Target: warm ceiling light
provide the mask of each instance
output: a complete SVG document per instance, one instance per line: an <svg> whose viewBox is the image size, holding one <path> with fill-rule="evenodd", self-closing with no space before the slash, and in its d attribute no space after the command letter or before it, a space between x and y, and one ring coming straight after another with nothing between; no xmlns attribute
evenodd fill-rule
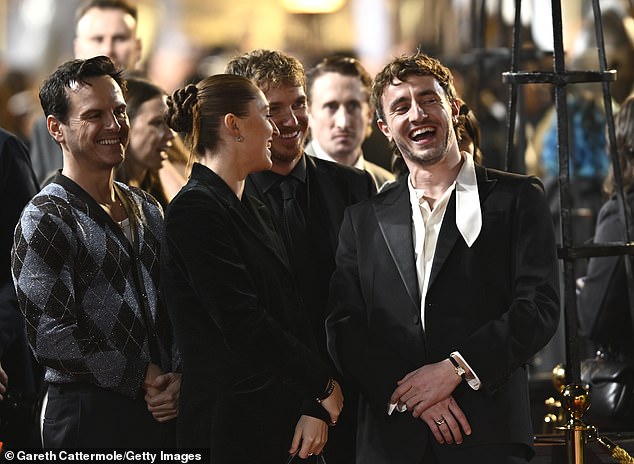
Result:
<svg viewBox="0 0 634 464"><path fill-rule="evenodd" d="M340 9L345 4L345 0L282 0L283 6L291 13L308 13L312 14L321 13L333 13Z"/></svg>

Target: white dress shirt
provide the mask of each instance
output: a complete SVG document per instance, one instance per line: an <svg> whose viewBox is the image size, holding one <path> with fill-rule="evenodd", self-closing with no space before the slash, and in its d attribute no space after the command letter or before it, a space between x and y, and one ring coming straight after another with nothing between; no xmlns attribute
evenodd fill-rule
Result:
<svg viewBox="0 0 634 464"><path fill-rule="evenodd" d="M407 181L412 209L412 231L418 281L421 298L421 327L425 331L425 304L430 275L439 233L449 200L453 191L456 190L456 225L467 245L471 247L479 235L482 225L482 218L474 164L472 156L466 152L462 152L464 162L455 180L435 203L433 210L424 198L425 190L414 188L410 176ZM457 352L450 353L466 371L465 377L470 386L476 390L480 387L480 380L463 357Z"/></svg>
<svg viewBox="0 0 634 464"><path fill-rule="evenodd" d="M326 153L322 147L321 147L316 139L312 139L311 142L314 152L314 156L321 159L332 162L339 163L339 162ZM365 160L362 152L356 161L356 162L351 166L361 170L365 170Z"/></svg>

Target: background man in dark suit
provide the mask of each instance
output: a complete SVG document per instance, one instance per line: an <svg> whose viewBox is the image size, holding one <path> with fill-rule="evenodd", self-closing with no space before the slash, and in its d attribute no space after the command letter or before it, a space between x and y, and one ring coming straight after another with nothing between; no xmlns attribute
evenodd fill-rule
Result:
<svg viewBox="0 0 634 464"><path fill-rule="evenodd" d="M532 435L525 364L553 335L558 324L559 301L554 233L542 187L537 179L487 169L473 163L471 155L459 150L453 125L458 123L459 108L450 71L434 59L420 53L395 59L376 76L372 94L377 108L379 128L400 153L410 172L377 196L345 211L330 294L333 310L327 321L328 347L342 373L359 384L362 396L356 462L365 464L475 463L525 463L532 455Z"/></svg>
<svg viewBox="0 0 634 464"><path fill-rule="evenodd" d="M345 207L370 197L375 191L374 182L367 172L306 156L303 151L308 125L306 103L304 67L296 58L278 51L256 50L230 60L225 71L252 79L269 100L271 117L281 134L273 140L271 150L272 170L253 174L247 178L245 191L263 201L272 211L278 222L308 315L323 359L331 363L326 348L324 322L326 315L329 279L334 269L334 253L336 249L337 236ZM337 426L332 431L324 453L329 463L342 464L353 462L355 402L350 388L343 382L345 406Z"/></svg>
<svg viewBox="0 0 634 464"><path fill-rule="evenodd" d="M379 190L386 182L394 180L394 175L389 171L364 159L362 144L371 135L374 110L370 102L372 79L368 72L356 58L343 56L326 57L307 72L307 88L309 123L311 134L311 141L305 146L306 153L320 158L365 170L371 174Z"/></svg>

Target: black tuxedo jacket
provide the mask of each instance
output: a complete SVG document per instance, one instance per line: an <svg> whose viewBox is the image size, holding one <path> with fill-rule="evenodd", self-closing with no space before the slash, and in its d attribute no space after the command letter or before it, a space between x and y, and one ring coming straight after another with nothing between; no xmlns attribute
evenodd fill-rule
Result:
<svg viewBox="0 0 634 464"><path fill-rule="evenodd" d="M165 219L165 239L161 259L161 276L163 292L175 329L183 360L178 427L178 445L187 448L210 448L212 462L285 462L296 423L301 414L329 417L314 398L321 396L333 372L318 356L307 318L292 280L292 273L281 240L275 232L267 208L258 201L244 194L241 201L216 174L202 165L195 164L189 182L168 206Z"/></svg>
<svg viewBox="0 0 634 464"><path fill-rule="evenodd" d="M445 360L454 349L461 353L482 381L482 388L476 392L464 382L452 393L472 425L472 435L467 437L461 447L494 443L520 443L531 447L532 435L525 364L554 334L559 318L558 271L553 227L541 185L537 179L487 169L476 166L483 222L481 233L471 248L466 245L455 224L455 191L450 199L439 235L426 298L424 333L421 328L421 310L412 239L412 216L406 176L372 199L347 209L341 230L330 294L332 311L327 321L328 347L339 369L359 383L363 397L360 408L357 462L367 464L408 463L419 464L431 437L425 423L407 413L386 415L388 401L400 378L423 365Z"/></svg>

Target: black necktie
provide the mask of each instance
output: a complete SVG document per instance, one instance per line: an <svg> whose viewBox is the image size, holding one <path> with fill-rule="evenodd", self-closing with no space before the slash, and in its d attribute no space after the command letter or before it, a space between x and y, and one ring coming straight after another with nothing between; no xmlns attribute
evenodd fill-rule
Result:
<svg viewBox="0 0 634 464"><path fill-rule="evenodd" d="M287 176L279 183L282 199L282 222L284 230L285 238L290 249L296 252L297 248L301 246L301 238L305 232L306 226L305 218L300 204L296 196L298 180L291 176Z"/></svg>

